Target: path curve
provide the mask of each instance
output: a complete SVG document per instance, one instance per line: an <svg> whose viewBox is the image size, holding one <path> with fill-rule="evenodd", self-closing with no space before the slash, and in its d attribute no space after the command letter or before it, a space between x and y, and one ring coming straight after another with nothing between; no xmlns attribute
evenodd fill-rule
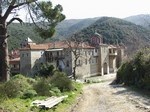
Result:
<svg viewBox="0 0 150 112"><path fill-rule="evenodd" d="M83 94L80 100L76 106L70 111L73 112L150 112L150 108L149 110L150 104L150 100L146 97L144 95L144 97L139 94L121 86L115 85L110 85L111 81L105 81L107 82L92 84L86 85L83 89Z"/></svg>

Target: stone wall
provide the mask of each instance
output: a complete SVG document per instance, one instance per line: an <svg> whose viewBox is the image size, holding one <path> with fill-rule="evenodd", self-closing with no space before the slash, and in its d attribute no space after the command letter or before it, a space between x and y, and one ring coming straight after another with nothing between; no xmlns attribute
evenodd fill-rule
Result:
<svg viewBox="0 0 150 112"><path fill-rule="evenodd" d="M21 50L20 53L20 73L25 75L29 75L31 72L31 51L29 50Z"/></svg>

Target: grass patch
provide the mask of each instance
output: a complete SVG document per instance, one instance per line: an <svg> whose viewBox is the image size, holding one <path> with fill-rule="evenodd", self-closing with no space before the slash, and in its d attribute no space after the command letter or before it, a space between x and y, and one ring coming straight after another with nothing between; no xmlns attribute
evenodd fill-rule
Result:
<svg viewBox="0 0 150 112"><path fill-rule="evenodd" d="M54 108L46 110L41 110L37 108L31 107L31 102L38 99L41 100L39 99L44 99L48 97L39 97L39 96L29 99L13 98L6 99L5 101L1 102L0 103L0 111L3 110L5 110L7 112L66 112L69 108L71 105L75 103L76 99L79 95L81 92L82 88L82 84L77 83L73 82L73 84L75 88L75 90L68 92L63 92L62 95L68 95L68 98L67 98L61 103L54 107Z"/></svg>
<svg viewBox="0 0 150 112"><path fill-rule="evenodd" d="M58 107L55 107L52 109L47 110L46 112L67 112L67 111L71 105L73 105L75 103L76 99L80 94L82 90L83 85L79 83L74 83L75 89L74 91L68 92L64 92L63 95L68 95L68 98L67 98L61 103L56 106Z"/></svg>

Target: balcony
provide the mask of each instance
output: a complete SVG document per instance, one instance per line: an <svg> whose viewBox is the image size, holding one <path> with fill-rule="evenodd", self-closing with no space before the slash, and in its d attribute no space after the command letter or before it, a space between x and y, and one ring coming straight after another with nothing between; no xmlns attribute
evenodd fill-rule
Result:
<svg viewBox="0 0 150 112"><path fill-rule="evenodd" d="M117 50L115 49L109 49L109 55L112 56L117 56Z"/></svg>
<svg viewBox="0 0 150 112"><path fill-rule="evenodd" d="M109 53L110 56L117 56L117 52L113 53Z"/></svg>
<svg viewBox="0 0 150 112"><path fill-rule="evenodd" d="M63 55L59 55L61 56L55 56L55 58L54 56L55 60L60 60L65 58L65 56Z"/></svg>

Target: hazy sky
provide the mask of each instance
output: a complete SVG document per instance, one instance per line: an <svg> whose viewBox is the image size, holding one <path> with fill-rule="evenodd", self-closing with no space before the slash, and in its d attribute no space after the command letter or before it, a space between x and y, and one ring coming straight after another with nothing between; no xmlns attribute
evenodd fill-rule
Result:
<svg viewBox="0 0 150 112"><path fill-rule="evenodd" d="M63 13L66 15L67 19L71 19L88 18L104 16L107 16L123 18L128 16L142 14L150 14L150 0L51 0L53 4L60 4L62 5L64 10Z"/></svg>
<svg viewBox="0 0 150 112"><path fill-rule="evenodd" d="M51 0L54 6L57 4L61 4L62 5L64 10L63 13L64 14L66 15L66 19L78 19L87 18L100 17L104 16L113 17L123 18L134 15L143 14L150 14L150 0ZM27 11L23 10L19 11L18 10L18 14L20 18L24 21L28 21L29 22L30 18L29 20L27 16ZM11 19L11 16L10 17ZM8 19L9 21L9 18Z"/></svg>

